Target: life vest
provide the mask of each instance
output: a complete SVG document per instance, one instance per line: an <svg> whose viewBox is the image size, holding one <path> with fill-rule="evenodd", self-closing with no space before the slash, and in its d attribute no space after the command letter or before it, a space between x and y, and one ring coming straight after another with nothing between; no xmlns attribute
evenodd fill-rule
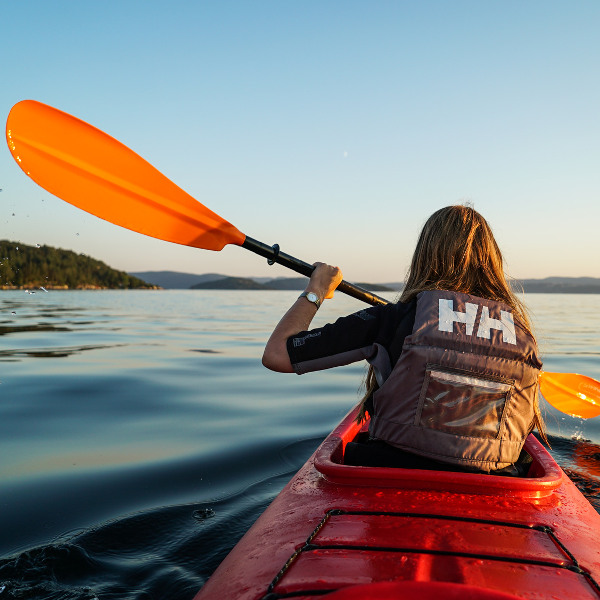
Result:
<svg viewBox="0 0 600 600"><path fill-rule="evenodd" d="M510 307L501 303L451 291L427 291L418 294L415 322L412 334L406 337L400 357L389 376L373 396L374 413L370 425L370 435L400 448L444 462L457 464L488 472L508 466L517 460L527 436L533 428L538 376L541 367L534 338L514 320Z"/></svg>

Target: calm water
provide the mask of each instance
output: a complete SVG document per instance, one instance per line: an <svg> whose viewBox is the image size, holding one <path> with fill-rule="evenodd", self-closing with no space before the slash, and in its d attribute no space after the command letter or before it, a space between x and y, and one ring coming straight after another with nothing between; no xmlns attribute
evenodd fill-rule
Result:
<svg viewBox="0 0 600 600"><path fill-rule="evenodd" d="M338 421L357 401L364 368L361 364L301 377L270 373L259 364L262 348L277 319L298 294L291 292L129 291L127 292L0 292L0 599L190 599L219 562ZM527 298L541 343L546 371L581 372L600 380L600 296L532 295ZM600 511L600 418L589 421L564 416L544 404L553 455ZM363 307L358 301L339 295L320 310L316 325Z"/></svg>

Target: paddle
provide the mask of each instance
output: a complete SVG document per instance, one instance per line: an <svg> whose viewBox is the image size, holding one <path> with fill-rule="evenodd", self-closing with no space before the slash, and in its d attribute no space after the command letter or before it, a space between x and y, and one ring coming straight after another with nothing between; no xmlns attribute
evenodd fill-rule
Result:
<svg viewBox="0 0 600 600"><path fill-rule="evenodd" d="M228 244L238 245L268 259L270 264L276 262L305 276L310 276L315 267L278 250L278 245L271 247L242 233L233 225L203 205L176 185L141 157L115 139L94 127L68 114L36 101L26 100L16 104L10 112L7 122L7 142L12 155L25 173L46 190L79 208L112 223L152 237L187 246L218 251ZM337 290L373 305L388 304L388 300L343 280Z"/></svg>
<svg viewBox="0 0 600 600"><path fill-rule="evenodd" d="M583 375L546 372L542 372L539 377L540 389L542 395L555 409L570 415L585 418L593 418L600 415L600 382L592 378Z"/></svg>
<svg viewBox="0 0 600 600"><path fill-rule="evenodd" d="M280 251L277 245L271 247L242 233L233 225L194 199L137 154L107 134L68 114L36 101L27 100L18 103L12 108L7 121L7 142L13 156L25 173L45 189L73 205L112 223L149 236L178 244L218 251L228 244L237 245L309 277L315 267ZM575 374L541 373L540 380L542 395L557 409L568 414L589 418L600 415L600 383L588 377ZM336 289L371 304L388 304L387 300L344 281Z"/></svg>

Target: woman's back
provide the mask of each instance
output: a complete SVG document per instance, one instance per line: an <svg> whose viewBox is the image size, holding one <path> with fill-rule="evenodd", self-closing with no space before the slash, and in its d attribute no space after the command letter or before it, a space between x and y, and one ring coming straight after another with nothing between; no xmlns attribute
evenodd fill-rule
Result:
<svg viewBox="0 0 600 600"><path fill-rule="evenodd" d="M387 367L384 354L378 351L380 332L367 333L357 319L346 318L326 327L308 331L308 326L321 301L331 296L342 275L339 269L318 263L307 288L318 300L314 311L298 300L279 323L267 345L263 359L265 365L276 370L301 373L344 364L365 358L370 364L359 421L369 412L371 419L371 434L374 438L421 455L486 471L502 468L516 460L527 434L536 426L545 440L544 429L537 402L537 378L541 364L525 308L507 283L502 256L489 225L472 207L457 205L438 210L427 220L420 234L399 304L406 306L417 305L410 336L405 328L399 328L385 351L395 357ZM355 314L380 319L382 309L378 307ZM484 426L476 434L473 425L479 417ZM300 367L297 358L303 353L310 358ZM390 348L401 345L398 359ZM297 350L308 342L311 349ZM340 338L351 340L341 345Z"/></svg>

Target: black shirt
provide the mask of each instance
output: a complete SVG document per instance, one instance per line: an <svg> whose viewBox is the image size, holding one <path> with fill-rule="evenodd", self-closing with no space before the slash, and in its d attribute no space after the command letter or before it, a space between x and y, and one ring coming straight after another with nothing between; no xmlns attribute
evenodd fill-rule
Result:
<svg viewBox="0 0 600 600"><path fill-rule="evenodd" d="M401 353L405 337L412 333L416 310L416 298L408 303L399 302L371 307L338 319L335 322L313 330L301 332L287 339L287 349L294 371L299 374L340 366L366 359L373 365L380 385L389 375Z"/></svg>

